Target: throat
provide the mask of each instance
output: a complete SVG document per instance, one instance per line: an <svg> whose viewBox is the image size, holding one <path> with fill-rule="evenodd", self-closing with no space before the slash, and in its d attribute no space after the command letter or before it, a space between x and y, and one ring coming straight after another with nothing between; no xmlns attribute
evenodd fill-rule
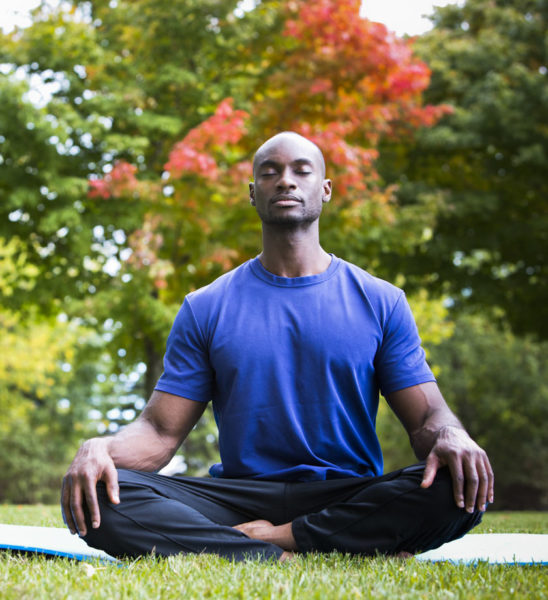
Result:
<svg viewBox="0 0 548 600"><path fill-rule="evenodd" d="M258 258L265 269L271 273L280 277L290 278L303 277L317 275L326 271L329 267L333 257L320 248L317 256L289 256L285 257L279 256L270 256L263 251Z"/></svg>
<svg viewBox="0 0 548 600"><path fill-rule="evenodd" d="M318 220L306 227L291 228L285 227L271 226L263 222L263 250L258 258L265 269L273 274L281 277L292 278L316 275L321 273L328 269L332 257L320 246Z"/></svg>

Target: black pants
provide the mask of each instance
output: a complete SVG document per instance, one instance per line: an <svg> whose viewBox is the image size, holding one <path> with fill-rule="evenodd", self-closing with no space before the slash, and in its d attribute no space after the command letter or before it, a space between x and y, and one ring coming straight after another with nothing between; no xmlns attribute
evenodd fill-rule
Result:
<svg viewBox="0 0 548 600"><path fill-rule="evenodd" d="M433 485L427 489L420 488L424 464L418 464L375 478L354 478L312 482L277 482L239 479L179 478L128 470L118 470L121 504L113 505L108 499L104 485L100 482L97 487L101 513L101 527L93 530L88 521L86 543L115 556L134 557L151 553L163 556L181 553L214 553L236 560L251 558L267 559L280 556L283 550L276 545L252 539L231 527L254 519L266 519L277 525L290 521L299 552L337 550L341 552L367 555L425 551L462 536L480 522L482 513L478 511L470 514L457 507L453 498L451 479L447 467L439 471Z"/></svg>

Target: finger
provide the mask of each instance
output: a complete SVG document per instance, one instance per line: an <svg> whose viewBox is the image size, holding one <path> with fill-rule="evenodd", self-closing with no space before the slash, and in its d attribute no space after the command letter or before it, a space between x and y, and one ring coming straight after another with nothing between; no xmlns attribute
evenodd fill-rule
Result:
<svg viewBox="0 0 548 600"><path fill-rule="evenodd" d="M97 480L90 480L88 479L84 488L86 504L89 512L91 525L94 529L99 528L101 519L96 489Z"/></svg>
<svg viewBox="0 0 548 600"><path fill-rule="evenodd" d="M73 482L71 487L70 508L70 512L77 532L80 536L84 536L87 532L82 503L83 497L80 485L76 482Z"/></svg>
<svg viewBox="0 0 548 600"><path fill-rule="evenodd" d="M105 482L108 496L111 502L115 504L120 504L119 494L118 475L116 468L111 464L105 468L104 480Z"/></svg>
<svg viewBox="0 0 548 600"><path fill-rule="evenodd" d="M478 484L476 503L477 510L484 511L486 510L487 497L489 481L487 472L484 465L483 459L479 459L477 469L479 479Z"/></svg>
<svg viewBox="0 0 548 600"><path fill-rule="evenodd" d="M427 488L431 486L435 478L437 472L441 465L440 461L436 454L430 453L427 458L422 480L421 485L422 488Z"/></svg>
<svg viewBox="0 0 548 600"><path fill-rule="evenodd" d="M453 491L455 502L460 508L464 508L465 505L464 500L464 480L461 461L457 460L454 460L449 463L449 467L451 474L453 485Z"/></svg>
<svg viewBox="0 0 548 600"><path fill-rule="evenodd" d="M70 485L69 481L66 476L63 480L61 498L61 504L63 520L69 529L72 534L76 534L77 530L73 520L71 511L70 502Z"/></svg>
<svg viewBox="0 0 548 600"><path fill-rule="evenodd" d="M470 513L474 512L476 501L478 494L480 475L478 472L478 468L475 462L471 462L465 459L464 470L466 480L465 497L465 503L466 511Z"/></svg>
<svg viewBox="0 0 548 600"><path fill-rule="evenodd" d="M488 499L489 503L494 503L494 474L488 458L486 455L485 460L485 467L487 472L488 478Z"/></svg>

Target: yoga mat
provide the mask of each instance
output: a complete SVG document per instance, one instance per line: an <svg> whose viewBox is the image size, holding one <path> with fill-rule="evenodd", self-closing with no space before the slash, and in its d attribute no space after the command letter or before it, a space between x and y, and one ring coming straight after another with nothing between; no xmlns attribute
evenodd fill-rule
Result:
<svg viewBox="0 0 548 600"><path fill-rule="evenodd" d="M520 565L537 564L548 565L548 535L536 534L512 534L469 534L460 539L444 544L440 548L416 555L415 559L421 561L447 561L452 563L473 564L483 561L493 564L511 564ZM116 561L116 559L102 551L89 547L84 540L75 535L71 535L67 528L58 528L11 525L0 524L0 549L10 549L42 554L74 558L79 560L98 559L109 561Z"/></svg>
<svg viewBox="0 0 548 600"><path fill-rule="evenodd" d="M78 535L72 535L67 528L61 528L13 525L0 524L0 549L10 549L42 554L74 558L79 560L94 559L113 561L117 560L104 552L90 547Z"/></svg>
<svg viewBox="0 0 548 600"><path fill-rule="evenodd" d="M548 535L538 534L500 533L498 534L468 534L464 537L445 544L438 548L415 556L415 559L423 561L447 561L453 563L473 564L482 561L492 564L514 564L518 565L539 564L548 565Z"/></svg>

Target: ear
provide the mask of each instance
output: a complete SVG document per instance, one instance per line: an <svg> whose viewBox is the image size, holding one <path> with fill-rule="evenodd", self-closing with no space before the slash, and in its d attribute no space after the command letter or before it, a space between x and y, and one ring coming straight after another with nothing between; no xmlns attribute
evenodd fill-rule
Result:
<svg viewBox="0 0 548 600"><path fill-rule="evenodd" d="M325 179L323 183L323 191L322 202L326 203L330 201L332 194L332 183L330 179Z"/></svg>
<svg viewBox="0 0 548 600"><path fill-rule="evenodd" d="M255 191L254 184L255 183L251 182L249 184L249 192L250 204L253 206L255 206Z"/></svg>

